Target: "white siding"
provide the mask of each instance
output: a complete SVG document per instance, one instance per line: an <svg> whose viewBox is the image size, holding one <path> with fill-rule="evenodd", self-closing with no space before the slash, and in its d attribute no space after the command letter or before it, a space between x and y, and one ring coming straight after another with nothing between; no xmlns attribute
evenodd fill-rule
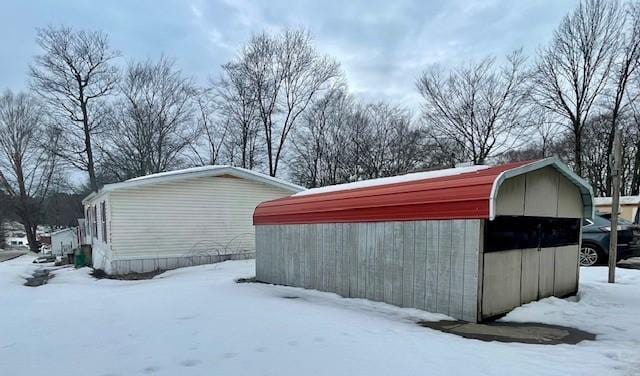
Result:
<svg viewBox="0 0 640 376"><path fill-rule="evenodd" d="M255 252L252 218L255 207L261 202L290 195L291 192L265 184L229 176L202 177L119 190L110 193L111 214L110 219L112 240L111 249L114 260L154 259L236 253L246 251Z"/></svg>
<svg viewBox="0 0 640 376"><path fill-rule="evenodd" d="M63 255L63 249L66 251L65 254L69 253L77 247L76 231L75 227L70 229L63 230L53 233L51 236L51 249L53 255Z"/></svg>
<svg viewBox="0 0 640 376"><path fill-rule="evenodd" d="M98 196L92 200L90 204L85 206L85 214L87 207L91 207L95 205L97 208L97 216L98 224L97 226L98 234L93 233L92 222L87 222L87 228L90 229L91 236L88 231L86 235L89 240L92 250L92 260L94 268L101 269L108 273L112 272L111 265L112 256L111 247L111 194L107 193ZM105 204L107 225L107 240L105 243L103 232L103 228L101 224L101 204L104 200Z"/></svg>

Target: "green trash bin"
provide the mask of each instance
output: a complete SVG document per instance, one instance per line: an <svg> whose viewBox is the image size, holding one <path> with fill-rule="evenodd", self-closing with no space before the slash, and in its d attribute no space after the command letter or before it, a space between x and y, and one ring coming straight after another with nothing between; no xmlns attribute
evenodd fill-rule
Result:
<svg viewBox="0 0 640 376"><path fill-rule="evenodd" d="M75 268L80 268L85 266L85 255L83 252L79 252L75 254L74 259Z"/></svg>

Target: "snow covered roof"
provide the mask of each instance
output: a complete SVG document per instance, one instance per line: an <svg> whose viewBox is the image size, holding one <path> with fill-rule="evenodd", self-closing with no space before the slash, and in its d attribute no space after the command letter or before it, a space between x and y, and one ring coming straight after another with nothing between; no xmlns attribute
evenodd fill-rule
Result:
<svg viewBox="0 0 640 376"><path fill-rule="evenodd" d="M123 182L105 185L102 189L89 195L83 200L83 204L104 193L116 190L137 187L145 185L163 183L201 177L211 177L227 175L254 181L273 186L295 193L305 190L305 188L283 180L254 171L242 168L225 165L211 165L184 169L148 175L127 180Z"/></svg>
<svg viewBox="0 0 640 376"><path fill-rule="evenodd" d="M620 205L640 205L640 196L621 196L619 201ZM612 197L597 197L593 199L596 206L606 206L612 204Z"/></svg>
<svg viewBox="0 0 640 376"><path fill-rule="evenodd" d="M347 190L391 184L398 183L416 181L456 175L465 173L474 172L490 168L490 166L484 165L474 165L474 166L451 168L431 171L412 173L390 177L372 179L354 182L309 189L298 193L292 196L299 196Z"/></svg>
<svg viewBox="0 0 640 376"><path fill-rule="evenodd" d="M582 197L584 217L591 218L593 214L593 194L590 185L574 173L555 157L534 161L517 162L496 166L472 166L398 176L313 189L288 197L261 203L254 212L254 225L273 224L336 223L397 221L439 219L494 219L497 193L503 182L508 179L550 166L570 181L577 187Z"/></svg>
<svg viewBox="0 0 640 376"><path fill-rule="evenodd" d="M63 229L60 229L55 231L50 234L52 236L60 234L71 231L75 232L76 230L76 228L67 228Z"/></svg>

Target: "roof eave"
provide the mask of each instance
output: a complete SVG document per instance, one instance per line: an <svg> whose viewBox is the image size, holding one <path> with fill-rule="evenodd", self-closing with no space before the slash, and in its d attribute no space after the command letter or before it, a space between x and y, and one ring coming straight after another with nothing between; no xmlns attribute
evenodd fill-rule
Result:
<svg viewBox="0 0 640 376"><path fill-rule="evenodd" d="M286 190L292 193L296 193L305 190L306 188L272 177L257 173L253 171L237 167L227 166L223 166L215 169L193 172L178 173L173 175L131 181L127 181L106 185L97 192L92 193L83 199L83 204L87 204L101 194L115 190L131 188L160 183L178 181L183 180L188 178L211 177L226 175L231 175L236 177L259 182Z"/></svg>

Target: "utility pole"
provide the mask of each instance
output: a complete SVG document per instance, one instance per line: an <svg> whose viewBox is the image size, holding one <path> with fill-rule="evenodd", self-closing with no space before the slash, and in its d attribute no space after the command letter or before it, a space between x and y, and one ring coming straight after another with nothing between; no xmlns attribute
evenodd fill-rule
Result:
<svg viewBox="0 0 640 376"><path fill-rule="evenodd" d="M615 271L617 260L617 247L618 241L617 237L618 233L618 214L619 208L620 186L621 146L621 137L619 128L616 127L614 135L613 153L611 162L612 194L611 219L611 225L609 251L608 268L609 268L608 281L610 283L615 283Z"/></svg>

